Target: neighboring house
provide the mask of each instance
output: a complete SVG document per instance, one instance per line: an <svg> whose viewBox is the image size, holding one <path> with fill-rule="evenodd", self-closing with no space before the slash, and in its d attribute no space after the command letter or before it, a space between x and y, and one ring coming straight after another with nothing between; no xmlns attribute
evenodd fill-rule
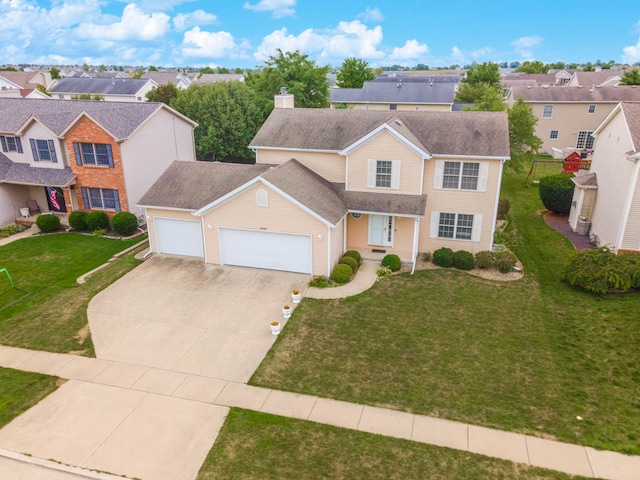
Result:
<svg viewBox="0 0 640 480"><path fill-rule="evenodd" d="M151 251L202 257L206 263L226 264L300 272L328 276L346 249L357 249L371 259L372 252L397 253L404 262L414 263L419 252L432 252L441 247L474 252L491 250L503 167L509 156L508 121L505 112L404 112L316 109L275 108L250 144L256 153L256 165L218 163L172 164L140 201L140 205L146 208Z"/></svg>
<svg viewBox="0 0 640 480"><path fill-rule="evenodd" d="M594 139L591 135L596 128L611 112L620 101L640 101L640 88L628 86L618 87L597 87L593 88L579 87L512 87L507 94L507 105L512 106L521 96L532 109L538 121L535 128L535 133L543 142L541 152L551 152L568 148L593 150Z"/></svg>
<svg viewBox="0 0 640 480"><path fill-rule="evenodd" d="M193 79L192 83L198 85L213 83L223 82L236 81L244 82L244 74L202 74Z"/></svg>
<svg viewBox="0 0 640 480"><path fill-rule="evenodd" d="M452 111L457 84L452 82L404 82L399 78L396 82L373 81L364 83L363 88L337 88L330 91L331 108L344 105L348 108L359 110L436 111Z"/></svg>
<svg viewBox="0 0 640 480"><path fill-rule="evenodd" d="M178 71L172 72L163 72L151 71L143 74L141 78L145 78L153 80L157 85L163 85L171 83L175 85L178 89L183 90L187 88L191 85L192 81L189 77Z"/></svg>
<svg viewBox="0 0 640 480"><path fill-rule="evenodd" d="M569 221L571 228L575 230L587 229L590 222L590 235L598 245L611 247L615 252L633 252L640 253L640 103L622 103L617 105L607 118L595 129L596 147L589 173L579 175L574 178L575 187Z"/></svg>
<svg viewBox="0 0 640 480"><path fill-rule="evenodd" d="M49 88L53 83L49 72L22 72L2 71L0 74L0 98L50 98L46 95L38 90L38 86Z"/></svg>
<svg viewBox="0 0 640 480"><path fill-rule="evenodd" d="M617 86L621 80L625 72L621 70L600 70L602 71L593 72L575 71L570 79L566 84L567 86L574 87L580 86L593 88L594 87Z"/></svg>
<svg viewBox="0 0 640 480"><path fill-rule="evenodd" d="M48 91L53 98L68 100L77 98L82 95L99 96L105 101L132 102L142 102L146 101L146 93L158 86L152 79L116 78L101 78L77 77L68 77L60 81Z"/></svg>
<svg viewBox="0 0 640 480"><path fill-rule="evenodd" d="M126 103L83 101L0 99L0 225L13 223L29 199L36 200L42 212L52 211L65 212L76 210L130 211L138 215L143 212L135 206L141 196L173 161L195 161L193 133L195 123L161 103ZM54 188L60 208L56 209L48 199L46 187Z"/></svg>
<svg viewBox="0 0 640 480"><path fill-rule="evenodd" d="M507 88L513 86L536 86L540 87L547 86L554 86L558 84L558 78L553 73L545 74L529 74L521 73L516 76L512 75L501 77L501 84Z"/></svg>

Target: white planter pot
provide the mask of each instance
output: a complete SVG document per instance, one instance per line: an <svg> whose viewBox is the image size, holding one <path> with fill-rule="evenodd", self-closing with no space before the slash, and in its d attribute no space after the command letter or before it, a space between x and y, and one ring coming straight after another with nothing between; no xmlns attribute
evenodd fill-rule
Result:
<svg viewBox="0 0 640 480"><path fill-rule="evenodd" d="M292 299L294 303L299 303L301 299L301 294L296 294L292 293Z"/></svg>
<svg viewBox="0 0 640 480"><path fill-rule="evenodd" d="M271 331L272 335L277 335L280 333L281 325L279 324L277 325L271 325Z"/></svg>
<svg viewBox="0 0 640 480"><path fill-rule="evenodd" d="M284 318L286 319L290 318L292 313L292 309L291 308L287 309L283 308L282 311Z"/></svg>

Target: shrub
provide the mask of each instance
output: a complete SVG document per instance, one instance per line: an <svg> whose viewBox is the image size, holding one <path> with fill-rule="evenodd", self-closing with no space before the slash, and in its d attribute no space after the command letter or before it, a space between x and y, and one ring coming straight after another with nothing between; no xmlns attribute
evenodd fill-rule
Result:
<svg viewBox="0 0 640 480"><path fill-rule="evenodd" d="M382 262L382 266L388 267L393 272L400 270L401 266L401 261L398 255L394 254L388 254L383 258Z"/></svg>
<svg viewBox="0 0 640 480"><path fill-rule="evenodd" d="M349 265L338 263L334 268L331 277L336 283L343 284L349 282L353 273L353 271Z"/></svg>
<svg viewBox="0 0 640 480"><path fill-rule="evenodd" d="M474 255L467 251L462 250L454 252L454 265L456 269L469 271L473 269L475 264Z"/></svg>
<svg viewBox="0 0 640 480"><path fill-rule="evenodd" d="M358 263L356 259L354 257L345 255L340 259L339 264L345 264L350 266L354 272L356 271L358 267Z"/></svg>
<svg viewBox="0 0 640 480"><path fill-rule="evenodd" d="M120 235L125 236L129 236L135 233L138 227L138 222L137 217L133 214L129 212L118 212L112 217L111 222L111 229Z"/></svg>
<svg viewBox="0 0 640 480"><path fill-rule="evenodd" d="M496 266L501 273L508 273L513 270L513 269L516 264L517 260L515 256L511 252L507 251L496 253L494 260Z"/></svg>
<svg viewBox="0 0 640 480"><path fill-rule="evenodd" d="M361 255L358 251L354 250L349 250L344 253L344 256L348 256L352 257L357 260L358 266L362 261Z"/></svg>
<svg viewBox="0 0 640 480"><path fill-rule="evenodd" d="M84 231L88 230L86 219L87 215L87 212L78 210L71 212L68 218L69 224L73 230L80 231Z"/></svg>
<svg viewBox="0 0 640 480"><path fill-rule="evenodd" d="M102 230L107 230L109 227L109 219L106 213L101 211L95 211L87 214L86 219L87 229L91 231Z"/></svg>
<svg viewBox="0 0 640 480"><path fill-rule="evenodd" d="M446 268L452 268L454 260L454 255L453 251L449 248L445 247L441 247L440 249L436 250L433 254L433 264Z"/></svg>
<svg viewBox="0 0 640 480"><path fill-rule="evenodd" d="M624 291L633 288L633 284L640 284L640 260L629 258L634 255L623 255L619 257L607 248L584 250L573 255L565 265L564 278L568 283L593 293L603 294L612 291Z"/></svg>
<svg viewBox="0 0 640 480"><path fill-rule="evenodd" d="M430 262L432 258L432 256L431 252L424 252L422 256L422 260L425 262Z"/></svg>
<svg viewBox="0 0 640 480"><path fill-rule="evenodd" d="M107 230L105 229L97 229L92 232L93 237L94 236L103 236L106 234Z"/></svg>
<svg viewBox="0 0 640 480"><path fill-rule="evenodd" d="M561 214L568 214L570 210L573 193L575 184L572 181L573 174L561 174L549 175L541 178L539 186L539 194L542 202L547 210Z"/></svg>
<svg viewBox="0 0 640 480"><path fill-rule="evenodd" d="M38 216L36 220L36 224L42 232L50 232L56 230L60 227L60 219L56 216L52 214L43 214Z"/></svg>
<svg viewBox="0 0 640 480"><path fill-rule="evenodd" d="M12 235L25 231L27 228L26 226L17 224L12 224L14 225L8 225L4 227L0 228L0 238L6 238Z"/></svg>
<svg viewBox="0 0 640 480"><path fill-rule="evenodd" d="M390 275L391 273L391 269L388 267L381 267L376 270L376 272L377 276L382 277L386 277Z"/></svg>
<svg viewBox="0 0 640 480"><path fill-rule="evenodd" d="M498 203L498 207L497 216L500 219L506 220L507 219L507 215L510 209L510 204L509 200L501 198Z"/></svg>
<svg viewBox="0 0 640 480"><path fill-rule="evenodd" d="M493 263L493 255L491 251L481 251L475 254L475 264L477 268L484 269L488 269L492 267Z"/></svg>
<svg viewBox="0 0 640 480"><path fill-rule="evenodd" d="M308 285L313 287L320 288L324 288L331 287L335 284L334 283L330 278L323 276L317 276L319 277L314 277L309 283Z"/></svg>

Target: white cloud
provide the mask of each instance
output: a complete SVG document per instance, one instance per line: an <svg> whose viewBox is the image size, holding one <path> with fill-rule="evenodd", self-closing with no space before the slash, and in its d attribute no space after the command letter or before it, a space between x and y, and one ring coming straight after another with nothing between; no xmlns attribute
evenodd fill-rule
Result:
<svg viewBox="0 0 640 480"><path fill-rule="evenodd" d="M419 43L416 39L412 40L408 40L403 47L398 47L394 48L389 58L392 62L401 61L416 60L421 58L430 51L429 50L428 45Z"/></svg>
<svg viewBox="0 0 640 480"><path fill-rule="evenodd" d="M174 17L173 24L176 29L180 31L184 31L195 26L211 25L217 23L218 19L216 15L204 11L204 10L199 9L187 14L179 14Z"/></svg>
<svg viewBox="0 0 640 480"><path fill-rule="evenodd" d="M204 57L217 58L228 57L237 58L241 53L241 49L247 45L238 45L231 33L223 31L217 32L210 32L202 31L199 27L196 27L184 33L183 42L181 46L181 54L187 57Z"/></svg>
<svg viewBox="0 0 640 480"><path fill-rule="evenodd" d="M140 40L147 41L157 39L165 35L169 31L170 23L170 17L164 13L158 12L156 13L146 14L134 4L128 4L124 9L120 21L107 24L83 23L77 29L76 34L82 38L86 38L93 39L105 42L111 41Z"/></svg>
<svg viewBox="0 0 640 480"><path fill-rule="evenodd" d="M622 62L632 64L640 61L640 38L636 45L628 46L623 48Z"/></svg>
<svg viewBox="0 0 640 480"><path fill-rule="evenodd" d="M255 5L246 2L243 7L250 10L258 12L268 11L272 13L273 18L281 18L285 16L293 16L295 13L296 0L261 0Z"/></svg>
<svg viewBox="0 0 640 480"><path fill-rule="evenodd" d="M459 64L462 65L465 63L465 56L461 50L456 46L453 46L451 52L451 56L454 62Z"/></svg>
<svg viewBox="0 0 640 480"><path fill-rule="evenodd" d="M517 53L525 60L534 60L533 48L542 45L543 41L543 38L539 36L526 36L511 42L511 44L514 48Z"/></svg>
<svg viewBox="0 0 640 480"><path fill-rule="evenodd" d="M634 24L633 31L635 33L640 33L640 20Z"/></svg>
<svg viewBox="0 0 640 480"><path fill-rule="evenodd" d="M324 61L339 60L350 57L355 57L367 59L376 59L384 57L384 52L377 50L383 39L381 26L370 29L358 20L348 22L340 22L336 28L324 30L307 29L298 35L288 34L286 27L275 31L265 37L255 52L253 57L259 60L264 60L275 54L277 49L284 51L293 51L298 50L308 53L317 53L319 59Z"/></svg>
<svg viewBox="0 0 640 480"><path fill-rule="evenodd" d="M365 22L380 22L384 20L384 17L381 11L377 7L375 8L366 7L365 11L359 14L355 17L362 20Z"/></svg>

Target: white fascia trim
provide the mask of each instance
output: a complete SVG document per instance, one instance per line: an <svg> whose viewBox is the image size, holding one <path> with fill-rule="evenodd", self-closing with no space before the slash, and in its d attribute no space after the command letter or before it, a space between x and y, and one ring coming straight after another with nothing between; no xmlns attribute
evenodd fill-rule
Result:
<svg viewBox="0 0 640 480"><path fill-rule="evenodd" d="M432 155L424 151L417 146L386 123L384 123L344 149L338 152L341 155L347 155L351 152L370 140L376 137L385 130L393 135L413 151L424 159L432 158Z"/></svg>
<svg viewBox="0 0 640 480"><path fill-rule="evenodd" d="M615 246L616 252L621 248L629 219L630 212L634 195L636 189L638 178L640 174L640 162L636 162L636 163L629 187L624 207L622 220L619 231Z"/></svg>
<svg viewBox="0 0 640 480"><path fill-rule="evenodd" d="M324 153L338 153L341 151L335 150L314 149L294 148L277 147L255 146L248 147L257 152L258 149L267 150L277 150L286 151L301 152Z"/></svg>
<svg viewBox="0 0 640 480"><path fill-rule="evenodd" d="M210 203L192 212L192 215L197 216L203 215L220 204L224 203L233 197L250 187L258 183L259 183L259 177L254 177L254 178L246 182L242 185L222 196Z"/></svg>
<svg viewBox="0 0 640 480"><path fill-rule="evenodd" d="M161 206L148 205L136 204L136 207L142 208L146 210L148 209L163 210L175 211L188 212L192 212L196 211L194 209L182 208L169 207Z"/></svg>
<svg viewBox="0 0 640 480"><path fill-rule="evenodd" d="M605 119L596 127L592 133L592 137L600 133L605 126L614 118L614 116L622 110L622 106L621 103L618 103ZM628 124L627 126L627 131L628 129Z"/></svg>
<svg viewBox="0 0 640 480"><path fill-rule="evenodd" d="M485 160L500 161L502 162L508 160L510 159L507 157L482 156L478 155L456 155L438 154L434 154L432 159L472 159Z"/></svg>
<svg viewBox="0 0 640 480"><path fill-rule="evenodd" d="M375 215L388 216L397 217L412 218L417 219L424 218L424 215L403 214L399 214L386 212L380 212L360 210L348 210L348 213L359 213L369 215Z"/></svg>

